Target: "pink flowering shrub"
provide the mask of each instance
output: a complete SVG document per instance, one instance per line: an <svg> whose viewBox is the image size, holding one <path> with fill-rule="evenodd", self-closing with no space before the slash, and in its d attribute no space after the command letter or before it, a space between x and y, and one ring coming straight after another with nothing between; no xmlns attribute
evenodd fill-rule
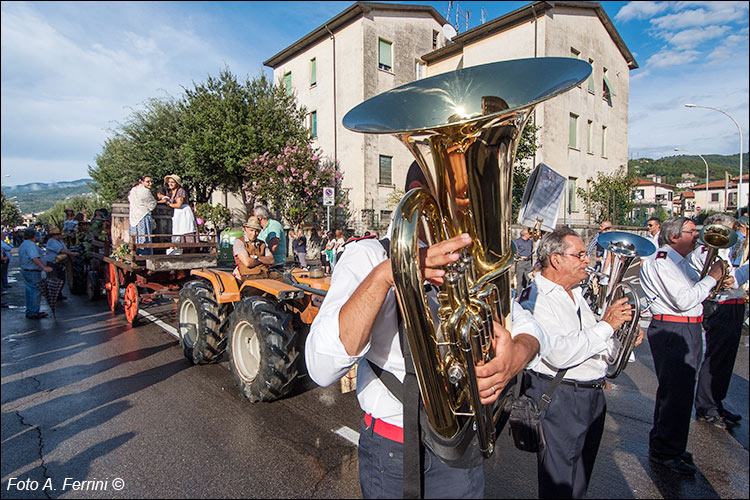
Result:
<svg viewBox="0 0 750 500"><path fill-rule="evenodd" d="M320 152L309 145L297 145L288 142L282 152L275 156L267 152L256 157L243 160L242 164L245 169L245 189L249 208L258 203L264 203L281 210L284 219L294 227L311 218L320 219L325 216L325 208L323 204L323 187L334 187L336 192L335 207L346 214L349 203L347 193L341 187L343 176L332 163L322 159Z"/></svg>

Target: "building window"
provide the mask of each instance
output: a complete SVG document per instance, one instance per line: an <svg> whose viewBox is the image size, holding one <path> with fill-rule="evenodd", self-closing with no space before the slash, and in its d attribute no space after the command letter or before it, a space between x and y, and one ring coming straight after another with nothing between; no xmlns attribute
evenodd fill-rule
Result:
<svg viewBox="0 0 750 500"><path fill-rule="evenodd" d="M384 185L392 185L392 157L381 155L379 157L379 184Z"/></svg>
<svg viewBox="0 0 750 500"><path fill-rule="evenodd" d="M711 193L711 202L719 202L719 193Z"/></svg>
<svg viewBox="0 0 750 500"><path fill-rule="evenodd" d="M593 59L589 58L588 62L592 67L592 71L588 79L588 90L591 94L595 94L594 83L593 67L594 61Z"/></svg>
<svg viewBox="0 0 750 500"><path fill-rule="evenodd" d="M317 83L317 75L316 58L312 58L310 61L310 86L315 86Z"/></svg>
<svg viewBox="0 0 750 500"><path fill-rule="evenodd" d="M572 148L577 149L577 124L578 116L570 112L569 135L569 147Z"/></svg>
<svg viewBox="0 0 750 500"><path fill-rule="evenodd" d="M379 39L379 61L378 68L387 71L392 71L392 43L382 39Z"/></svg>
<svg viewBox="0 0 750 500"><path fill-rule="evenodd" d="M603 99L611 108L612 104L612 98L615 94L612 86L609 81L607 77L607 70L605 67L603 70Z"/></svg>
<svg viewBox="0 0 750 500"><path fill-rule="evenodd" d="M310 132L311 139L317 139L317 111L313 111L307 115L307 121L308 119L307 127Z"/></svg>
<svg viewBox="0 0 750 500"><path fill-rule="evenodd" d="M591 154L593 154L593 122L590 120L588 120L587 125L588 125L587 142L587 152Z"/></svg>
<svg viewBox="0 0 750 500"><path fill-rule="evenodd" d="M579 51L572 47L570 47L570 57L575 59L579 59L580 57L580 51ZM581 88L581 84L579 84L578 87Z"/></svg>
<svg viewBox="0 0 750 500"><path fill-rule="evenodd" d="M601 152L601 156L604 158L608 157L607 156L606 142L607 134L607 128L606 126L602 126L602 133Z"/></svg>
<svg viewBox="0 0 750 500"><path fill-rule="evenodd" d="M292 72L288 72L284 74L284 86L286 91L290 96L292 93Z"/></svg>
<svg viewBox="0 0 750 500"><path fill-rule="evenodd" d="M381 210L380 213L380 224L383 226L387 226L390 222L392 211L388 210Z"/></svg>
<svg viewBox="0 0 750 500"><path fill-rule="evenodd" d="M576 190L577 178L569 177L568 180L568 202L569 212L577 212L576 203Z"/></svg>
<svg viewBox="0 0 750 500"><path fill-rule="evenodd" d="M434 30L433 29L432 36L432 50L436 50L438 47L438 39L439 35L438 31Z"/></svg>
<svg viewBox="0 0 750 500"><path fill-rule="evenodd" d="M417 60L415 60L415 79L417 80L421 79L425 77L425 63L421 61Z"/></svg>

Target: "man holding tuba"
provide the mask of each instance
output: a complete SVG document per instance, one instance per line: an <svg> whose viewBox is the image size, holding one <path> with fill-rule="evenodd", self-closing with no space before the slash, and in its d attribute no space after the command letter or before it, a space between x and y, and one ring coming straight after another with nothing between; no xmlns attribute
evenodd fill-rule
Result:
<svg viewBox="0 0 750 500"><path fill-rule="evenodd" d="M695 400L696 419L722 429L726 429L726 424L737 424L742 417L724 408L722 402L726 397L741 337L742 325L745 315L745 291L737 287L735 282L735 286L718 291L716 295L707 299L704 303L703 319L702 324L705 331L706 347L704 359L699 372ZM704 241L690 255L689 262L695 272L702 273L710 248ZM738 222L734 217L723 214L716 214L706 218L703 226L707 228L715 224L737 231ZM717 258L725 261L730 276L735 277L730 254L731 244L716 250Z"/></svg>
<svg viewBox="0 0 750 500"><path fill-rule="evenodd" d="M696 471L691 454L686 449L690 425L696 376L702 353L701 322L703 318L703 303L722 275L722 266L717 262L711 266L705 278L701 279L698 273L690 267L688 257L695 248L699 235L694 223L685 217L670 217L662 224L659 242L660 246L654 258L644 260L640 272L641 285L648 297L655 297L651 310L653 316L647 332L658 381L652 429L649 436L649 460L680 474L693 475Z"/></svg>
<svg viewBox="0 0 750 500"><path fill-rule="evenodd" d="M331 286L307 337L305 355L309 375L318 385L327 386L338 381L357 362L357 397L365 415L360 425L359 458L359 475L363 498L399 498L412 495L422 482L424 498L484 498L484 476L481 457L460 465L449 466L421 442L417 450L408 449L404 443L409 431L404 429L404 411L414 410L403 405L399 396L390 390L386 380L403 383L407 369L400 341L399 329L403 327L395 295L393 274L387 246L373 237L349 243L332 276ZM520 308L513 308L513 337L496 321L495 357L490 363L476 367L477 382L483 404L492 404L506 385L539 351L546 352L547 344L545 334L531 316ZM439 286L445 277L444 266L457 261L460 250L472 244L471 238L465 233L421 249L420 268L423 280ZM406 191L427 183L414 162L407 177ZM415 455L420 476L410 481L404 474L404 466L410 466L408 455ZM434 286L427 296L433 313L437 303Z"/></svg>
<svg viewBox="0 0 750 500"><path fill-rule="evenodd" d="M526 395L539 402L543 393L552 398L542 415L542 425L547 446L537 455L539 498L584 498L587 489L603 432L606 412L606 403L603 390L608 366L607 359L614 347L612 335L622 324L631 319L632 313L626 298L613 301L599 322L586 302L578 285L587 278L587 266L590 261L586 247L577 233L568 227L561 227L543 237L537 251L537 260L542 266L541 273L519 298L520 304L534 315L549 336L551 347L548 354L542 356L526 374ZM550 386L557 372L566 370L561 384L552 392ZM642 341L642 331L635 344Z"/></svg>

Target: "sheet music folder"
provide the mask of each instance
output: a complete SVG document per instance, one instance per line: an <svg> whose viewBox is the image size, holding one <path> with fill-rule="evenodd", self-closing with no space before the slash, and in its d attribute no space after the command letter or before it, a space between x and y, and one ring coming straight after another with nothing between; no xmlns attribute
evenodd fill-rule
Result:
<svg viewBox="0 0 750 500"><path fill-rule="evenodd" d="M525 227L533 227L538 218L542 219L541 230L548 232L555 231L559 210L564 194L566 179L543 163L539 163L532 172L527 183L517 221L521 225Z"/></svg>

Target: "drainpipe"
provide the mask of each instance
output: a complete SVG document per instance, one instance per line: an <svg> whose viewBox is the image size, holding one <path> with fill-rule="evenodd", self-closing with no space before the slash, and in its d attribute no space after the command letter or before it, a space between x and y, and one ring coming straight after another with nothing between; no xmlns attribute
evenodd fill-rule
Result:
<svg viewBox="0 0 750 500"><path fill-rule="evenodd" d="M333 69L333 110L334 138L334 164L337 165L337 97L336 74L336 66L335 43L335 37L326 24L324 25L330 36L332 43Z"/></svg>

